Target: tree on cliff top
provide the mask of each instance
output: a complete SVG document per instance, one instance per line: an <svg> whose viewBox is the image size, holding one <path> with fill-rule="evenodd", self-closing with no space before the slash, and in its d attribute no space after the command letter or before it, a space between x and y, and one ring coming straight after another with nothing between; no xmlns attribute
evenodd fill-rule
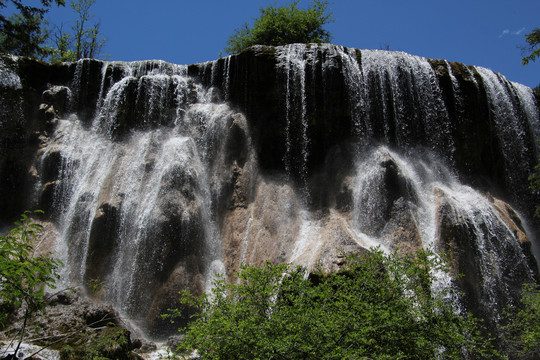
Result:
<svg viewBox="0 0 540 360"><path fill-rule="evenodd" d="M12 3L13 7L19 12L9 17L0 14L0 52L11 53L18 55L38 58L42 58L48 54L47 49L43 46L47 37L47 33L43 26L43 19L45 14L52 5L65 6L65 0L41 0L42 7L28 5L26 0L24 5L22 0L0 0L0 9L4 9L8 6L8 2Z"/></svg>
<svg viewBox="0 0 540 360"><path fill-rule="evenodd" d="M262 267L243 266L236 281L216 280L211 293L195 297L184 291L181 301L185 309L196 310L192 320L184 330L185 334L179 346L179 352L188 353L196 349L201 359L427 359L499 358L489 342L478 333L479 325L473 317L456 312L452 300L455 294L451 287L437 282L437 275L447 271L445 263L431 252L422 250L411 256L386 255L377 249L355 256L349 256L338 273L316 272L307 277L305 268L285 264L275 265L267 263Z"/></svg>
<svg viewBox="0 0 540 360"><path fill-rule="evenodd" d="M270 45L275 46L293 43L320 43L329 42L331 38L331 34L322 27L332 21L332 13L327 13L328 7L328 1L323 1L315 0L308 9L304 10L298 8L299 1L295 1L285 6L279 7L269 6L264 8L260 8L260 16L255 20L252 28L247 22L241 27L235 30L228 40L225 52L229 54L237 53L246 48L253 45Z"/></svg>
<svg viewBox="0 0 540 360"><path fill-rule="evenodd" d="M89 24L94 16L91 12L91 8L94 4L96 0L74 0L70 2L70 6L78 16L75 24L71 26L71 32L65 32L63 29L63 24L56 26L56 30L52 33L52 42L50 62L63 61L75 61L84 58L96 58L100 57L102 49L107 39L101 36L100 29L100 22Z"/></svg>
<svg viewBox="0 0 540 360"><path fill-rule="evenodd" d="M531 60L534 61L540 56L540 28L536 28L526 35L526 41L529 44L522 48L523 52L528 55L522 58L522 64L527 65Z"/></svg>

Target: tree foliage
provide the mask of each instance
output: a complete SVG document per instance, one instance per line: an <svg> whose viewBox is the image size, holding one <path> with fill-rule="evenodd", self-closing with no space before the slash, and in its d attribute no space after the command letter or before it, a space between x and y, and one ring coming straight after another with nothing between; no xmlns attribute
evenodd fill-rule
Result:
<svg viewBox="0 0 540 360"><path fill-rule="evenodd" d="M540 289L535 284L524 284L521 303L508 309L506 316L507 323L503 328L505 346L512 359L536 359L540 358Z"/></svg>
<svg viewBox="0 0 540 360"><path fill-rule="evenodd" d="M540 190L540 156L538 159L538 163L535 167L532 174L528 177L530 186L529 184L530 189L539 194ZM540 205L536 204L535 213L535 217L540 218ZM540 148L540 140L537 140L537 143Z"/></svg>
<svg viewBox="0 0 540 360"><path fill-rule="evenodd" d="M27 321L31 315L44 309L46 303L44 294L46 287L54 288L54 284L58 277L56 271L60 264L58 260L44 256L36 256L33 244L42 229L40 225L32 223L28 211L21 216L21 220L15 223L16 227L5 235L0 235L0 328L4 327L7 323L10 312L21 307L24 309L24 322L20 333L19 346L23 338Z"/></svg>
<svg viewBox="0 0 540 360"><path fill-rule="evenodd" d="M349 256L341 271L328 274L319 270L307 276L306 269L289 265L274 265L267 263L262 267L243 266L238 275L238 282L215 281L212 292L196 297L186 292L182 293L181 302L185 309L196 309L191 322L182 330L185 334L178 351L184 353L197 350L202 359L431 359L494 358L499 355L492 349L490 342L480 335L478 322L471 316L458 313L450 300L455 294L451 287L438 285L436 273L447 272L444 263L431 252L421 251L412 256L385 255L378 249L356 256ZM182 310L173 310L172 315L181 316Z"/></svg>
<svg viewBox="0 0 540 360"><path fill-rule="evenodd" d="M529 54L522 58L522 64L525 65L529 64L530 61L535 61L540 55L540 28L534 28L530 33L526 34L526 39L527 45L522 49L524 53Z"/></svg>
<svg viewBox="0 0 540 360"><path fill-rule="evenodd" d="M91 9L96 0L77 0L71 1L70 6L74 10L78 17L74 24L70 27L71 31L67 32L63 30L63 24L57 26L52 35L51 62L62 61L75 61L84 58L97 58L101 55L101 51L106 40L100 33L100 22L91 23L93 16Z"/></svg>
<svg viewBox="0 0 540 360"><path fill-rule="evenodd" d="M42 48L48 37L48 33L43 26L43 20L38 14L31 17L25 17L20 14L15 14L8 18L8 20L13 26L12 31L9 35L4 32L0 32L0 43L2 48L2 52L4 52L41 59L47 55L47 51Z"/></svg>
<svg viewBox="0 0 540 360"><path fill-rule="evenodd" d="M44 45L47 38L47 32L44 26L44 16L51 6L55 4L59 6L65 6L65 0L41 0L42 7L28 5L28 1L16 0L0 0L0 9L5 9L10 2L18 12L8 18L4 14L0 14L0 52L11 53L22 56L26 56L38 58L42 58L48 55L48 51Z"/></svg>
<svg viewBox="0 0 540 360"><path fill-rule="evenodd" d="M258 44L278 46L293 43L321 43L330 41L332 35L322 27L332 21L332 13L327 13L328 9L328 1L323 1L315 0L308 9L304 10L298 8L299 1L295 1L285 6L280 7L270 6L264 8L260 8L260 14L258 18L254 20L253 28L247 23L235 30L228 40L225 52L229 54L237 53L250 46Z"/></svg>
<svg viewBox="0 0 540 360"><path fill-rule="evenodd" d="M59 25L49 25L44 16L50 6L54 4L65 6L65 0L41 0L43 7L38 7L25 5L19 0L10 0L18 12L7 18L0 14L0 51L22 56L27 56L40 59L46 59L52 62L61 61L75 61L82 58L99 58L106 39L100 35L100 22L92 22L93 15L91 9L96 0L73 0L68 3L78 17L75 21L67 30L63 23ZM7 7L7 1L0 0L0 9Z"/></svg>

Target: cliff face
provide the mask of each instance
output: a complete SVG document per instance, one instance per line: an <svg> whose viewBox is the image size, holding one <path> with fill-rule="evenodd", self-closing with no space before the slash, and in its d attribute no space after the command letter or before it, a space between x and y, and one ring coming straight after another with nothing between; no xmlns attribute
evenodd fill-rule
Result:
<svg viewBox="0 0 540 360"><path fill-rule="evenodd" d="M360 251L373 245L407 252L423 246L448 252L456 272L466 275L458 283L465 292L463 306L494 319L508 300L512 302L522 281L535 281L539 273L533 255L536 224L530 215L538 199L529 189L527 180L538 158L534 140L540 136L538 101L530 90L486 69L392 52L349 49L331 45L291 45L283 47L256 46L234 56L207 63L183 66L154 61L128 63L85 60L70 64L50 65L20 58L3 57L0 61L0 173L1 219L6 223L26 208L44 208L56 242L56 252L66 265L64 280L84 285L96 281L104 285L95 296L114 305L150 335L159 337L170 331L158 314L174 304L179 290L203 291L217 272L231 276L242 262L259 264L266 260L313 265L318 262L331 269L336 267L341 251Z"/></svg>

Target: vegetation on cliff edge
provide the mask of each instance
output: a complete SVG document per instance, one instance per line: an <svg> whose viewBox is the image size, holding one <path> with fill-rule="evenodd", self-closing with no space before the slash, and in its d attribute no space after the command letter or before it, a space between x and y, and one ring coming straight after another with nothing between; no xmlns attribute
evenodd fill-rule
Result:
<svg viewBox="0 0 540 360"><path fill-rule="evenodd" d="M525 65L529 64L530 61L536 61L537 58L540 57L540 28L534 28L530 33L526 34L526 39L527 45L522 48L523 51L526 56L522 58L522 64Z"/></svg>
<svg viewBox="0 0 540 360"><path fill-rule="evenodd" d="M255 19L252 27L247 23L235 30L228 40L225 52L229 54L237 53L244 49L253 45L270 45L275 46L293 43L322 43L329 42L331 38L331 34L322 27L332 21L332 12L328 13L328 1L323 1L315 0L308 9L304 10L298 8L299 1L294 1L286 6L279 7L271 6L260 8L260 13L259 18Z"/></svg>
<svg viewBox="0 0 540 360"><path fill-rule="evenodd" d="M17 12L8 17L0 13L0 52L30 57L51 62L64 61L74 61L84 58L98 58L102 55L101 50L107 40L101 35L99 22L91 22L94 16L90 11L96 0L73 0L68 3L77 16L73 25L66 31L63 23L50 25L43 17L55 2L58 6L65 6L65 0L41 0L41 7L23 4L21 0L10 0ZM0 9L6 8L8 1L0 0Z"/></svg>
<svg viewBox="0 0 540 360"><path fill-rule="evenodd" d="M9 3L19 12L10 17L0 14L0 52L13 53L13 54L32 57L40 59L47 55L47 49L43 46L48 36L47 31L44 26L44 16L52 5L65 6L65 0L41 0L41 6L33 6L28 4L28 1L16 0L0 0L0 9L5 9Z"/></svg>

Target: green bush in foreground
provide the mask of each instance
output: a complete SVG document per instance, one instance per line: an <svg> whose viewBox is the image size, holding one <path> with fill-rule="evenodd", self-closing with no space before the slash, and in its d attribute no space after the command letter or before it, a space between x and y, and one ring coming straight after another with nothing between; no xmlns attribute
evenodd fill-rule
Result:
<svg viewBox="0 0 540 360"><path fill-rule="evenodd" d="M450 299L454 295L451 287L435 284L437 273L448 272L442 260L429 251L421 251L411 256L386 255L377 249L355 256L349 256L341 271L328 274L318 271L308 277L305 268L288 265L274 265L267 263L262 267L243 266L238 275L238 282L215 281L212 293L197 297L185 292L180 296L183 307L198 310L186 328L181 330L186 334L178 349L179 353L188 353L196 349L202 359L429 359L498 358L489 341L481 335L478 322L471 316L457 313ZM181 315L181 310L173 310L171 316Z"/></svg>
<svg viewBox="0 0 540 360"><path fill-rule="evenodd" d="M56 270L60 265L60 261L48 257L35 255L34 242L43 228L39 225L33 223L29 216L29 212L25 212L21 217L20 221L15 222L16 227L4 235L0 235L0 302L4 308L15 308L24 307L27 314L42 310L45 305L44 292L46 287L54 288L54 284L57 278ZM0 328L5 325L7 313L3 310L0 314Z"/></svg>
<svg viewBox="0 0 540 360"><path fill-rule="evenodd" d="M508 308L506 319L507 324L503 328L504 342L505 348L512 359L540 359L540 289L536 286L532 284L524 284L521 302L518 306Z"/></svg>
<svg viewBox="0 0 540 360"><path fill-rule="evenodd" d="M22 307L24 311L24 321L18 337L18 345L15 354L24 338L26 325L30 317L37 312L44 310L46 303L44 293L46 287L54 288L54 284L58 277L56 270L61 264L58 260L43 256L35 256L34 242L42 229L40 225L34 224L28 216L29 212L25 212L19 221L15 223L16 227L4 235L0 235L0 329L7 325L10 314L15 310Z"/></svg>

